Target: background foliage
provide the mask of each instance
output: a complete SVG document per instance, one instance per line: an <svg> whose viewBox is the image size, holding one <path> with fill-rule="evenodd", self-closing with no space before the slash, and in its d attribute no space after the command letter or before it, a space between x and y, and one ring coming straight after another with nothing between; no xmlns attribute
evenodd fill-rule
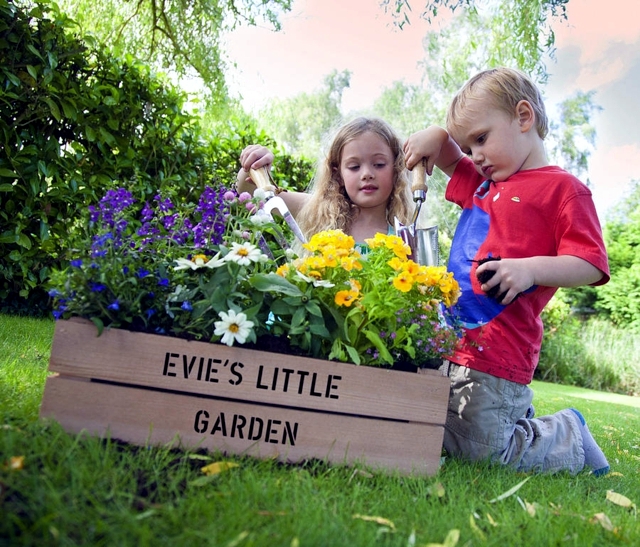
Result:
<svg viewBox="0 0 640 547"><path fill-rule="evenodd" d="M238 168L237 159L243 147L255 141L274 146L274 141L250 125L234 125L233 120L227 123L225 132L205 132L196 115L185 111L187 95L129 55L123 59L113 56L95 40L77 36L77 26L52 3L38 2L28 9L0 0L0 133L3 145L0 154L0 294L3 310L46 310L47 304L42 286L54 265L65 261L69 236L82 212L109 188L124 185L140 199L165 191L177 199L188 200L207 184L232 183ZM279 166L280 175L289 181L301 178L308 168L306 163L288 159Z"/></svg>

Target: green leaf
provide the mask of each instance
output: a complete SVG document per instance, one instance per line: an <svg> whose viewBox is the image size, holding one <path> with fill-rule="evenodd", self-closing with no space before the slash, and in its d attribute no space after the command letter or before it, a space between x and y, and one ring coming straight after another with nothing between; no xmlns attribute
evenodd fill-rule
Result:
<svg viewBox="0 0 640 547"><path fill-rule="evenodd" d="M12 178L14 179L18 178L18 174L15 172L9 169L4 168L0 168L0 177ZM8 187L8 190L2 190L5 191L9 191L13 190L13 185L8 184L4 184L0 189L4 187Z"/></svg>
<svg viewBox="0 0 640 547"><path fill-rule="evenodd" d="M18 237L17 243L22 247L23 247L28 250L31 249L32 245L31 239L25 234L21 233Z"/></svg>
<svg viewBox="0 0 640 547"><path fill-rule="evenodd" d="M98 331L97 336L101 336L104 330L104 324L100 318L98 317L91 317L91 320L97 328Z"/></svg>
<svg viewBox="0 0 640 547"><path fill-rule="evenodd" d="M287 295L300 297L304 294L298 287L282 277L274 273L270 273L268 274L256 274L250 277L249 280L250 285L263 292L274 292Z"/></svg>
<svg viewBox="0 0 640 547"><path fill-rule="evenodd" d="M43 97L43 101L48 105L52 115L57 121L61 121L62 117L58 106L50 97Z"/></svg>
<svg viewBox="0 0 640 547"><path fill-rule="evenodd" d="M360 357L356 349L353 347L349 345L345 345L345 347L353 363L357 365L360 365L361 361Z"/></svg>
<svg viewBox="0 0 640 547"><path fill-rule="evenodd" d="M389 364L393 364L394 360L392 356L388 350L385 344L378 334L365 328L364 333L365 337L373 344L379 352L383 360Z"/></svg>
<svg viewBox="0 0 640 547"><path fill-rule="evenodd" d="M37 80L38 74L37 75L37 70L31 65L27 65L26 67L27 71L31 77L35 80Z"/></svg>

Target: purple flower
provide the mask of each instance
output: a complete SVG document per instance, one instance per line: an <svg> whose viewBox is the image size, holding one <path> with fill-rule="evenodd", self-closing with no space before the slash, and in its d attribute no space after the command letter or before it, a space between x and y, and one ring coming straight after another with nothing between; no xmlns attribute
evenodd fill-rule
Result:
<svg viewBox="0 0 640 547"><path fill-rule="evenodd" d="M192 311L193 308L190 302L186 301L184 301L181 306L181 310L182 309L186 311Z"/></svg>
<svg viewBox="0 0 640 547"><path fill-rule="evenodd" d="M70 263L72 267L80 268L82 265L83 261L80 259L75 259L70 262Z"/></svg>
<svg viewBox="0 0 640 547"><path fill-rule="evenodd" d="M116 300L107 306L107 308L115 311L119 310L119 302L117 298Z"/></svg>

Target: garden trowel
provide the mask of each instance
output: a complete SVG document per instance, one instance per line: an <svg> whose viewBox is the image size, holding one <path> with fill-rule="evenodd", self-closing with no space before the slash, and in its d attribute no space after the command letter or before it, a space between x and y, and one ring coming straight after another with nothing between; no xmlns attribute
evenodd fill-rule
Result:
<svg viewBox="0 0 640 547"><path fill-rule="evenodd" d="M302 243L306 243L306 239L283 199L276 194L277 187L273 184L267 166L257 169L250 169L249 173L251 179L258 188L262 189L265 193L265 202L261 209L271 216L274 209L280 213L291 229L294 234Z"/></svg>
<svg viewBox="0 0 640 547"><path fill-rule="evenodd" d="M439 262L438 227L434 226L426 228L417 228L416 225L422 205L425 201L428 188L426 182L426 161L424 158L412 169L412 186L413 198L416 205L410 224L406 227L396 217L395 222L396 233L411 249L411 254L410 258L420 265L437 266Z"/></svg>

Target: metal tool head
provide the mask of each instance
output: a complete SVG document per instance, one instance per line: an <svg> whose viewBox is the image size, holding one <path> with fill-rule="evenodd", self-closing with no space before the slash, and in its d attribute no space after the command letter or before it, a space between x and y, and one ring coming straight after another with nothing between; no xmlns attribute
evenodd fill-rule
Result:
<svg viewBox="0 0 640 547"><path fill-rule="evenodd" d="M272 211L277 210L289 226L294 234L302 243L306 243L306 239L294 218L290 212L284 200L280 197L275 195L277 188L272 183L268 168L264 167L257 170L250 169L250 174L251 178L258 188L262 189L265 193L265 201L261 209L268 214L273 219Z"/></svg>

